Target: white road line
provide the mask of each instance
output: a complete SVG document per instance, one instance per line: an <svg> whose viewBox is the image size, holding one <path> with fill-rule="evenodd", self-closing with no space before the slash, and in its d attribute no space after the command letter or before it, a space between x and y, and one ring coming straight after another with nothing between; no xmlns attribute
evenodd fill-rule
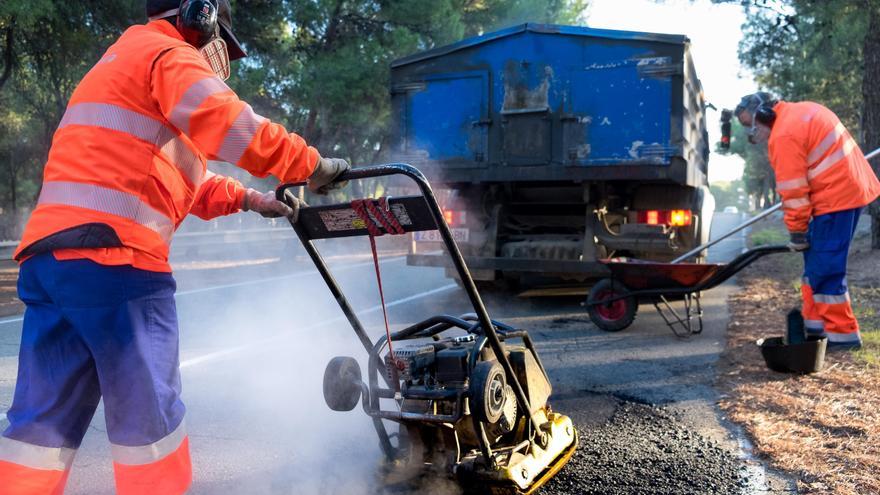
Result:
<svg viewBox="0 0 880 495"><path fill-rule="evenodd" d="M11 323L14 323L23 321L23 316L18 316L20 317L16 317L0 320L0 325Z"/></svg>
<svg viewBox="0 0 880 495"><path fill-rule="evenodd" d="M311 275L318 275L317 271L312 269L281 276L272 277L237 283L220 285L204 288L177 292L175 296L182 296L212 291L258 284ZM373 266L373 261L339 266L334 270L345 270L369 266ZM23 321L23 316L19 316L0 320L0 325L16 323ZM380 264L396 262L405 260L407 256L397 256L380 261Z"/></svg>
<svg viewBox="0 0 880 495"><path fill-rule="evenodd" d="M288 337L291 332L287 332L282 334L253 342L247 345L222 350L188 359L181 362L180 367L182 369L221 358L230 355L255 348ZM396 300L387 304L385 308L390 308L453 289L457 287L457 284L453 283L441 287ZM313 330L322 326L333 324L345 320L345 316L339 316L328 320L297 329L297 332ZM382 310L380 305L375 305L359 312L358 315L362 315Z"/></svg>
<svg viewBox="0 0 880 495"><path fill-rule="evenodd" d="M312 275L320 275L316 269L311 269L280 276L271 277L249 281L190 290L177 292L176 296L196 294L211 291L260 284L275 281L302 277ZM337 270L345 270L369 266L373 266L373 261L340 266L335 268ZM395 262L405 260L406 256L398 256L379 261L381 264Z"/></svg>

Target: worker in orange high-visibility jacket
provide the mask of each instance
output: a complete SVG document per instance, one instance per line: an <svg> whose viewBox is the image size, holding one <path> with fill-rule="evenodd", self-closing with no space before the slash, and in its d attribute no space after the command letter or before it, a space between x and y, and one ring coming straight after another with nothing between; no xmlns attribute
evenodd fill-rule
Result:
<svg viewBox="0 0 880 495"><path fill-rule="evenodd" d="M300 137L258 115L224 83L230 61L246 55L233 34L229 0L147 0L148 24L129 27L78 84L54 136L38 201L14 256L20 266L19 296L26 303L14 397L7 415L9 424L0 438L0 495L62 494L73 458L102 397L118 494L127 495L182 494L191 486L192 472L180 388L177 317L173 297L175 285L168 262L169 243L176 228L190 212L204 219L250 210L271 217L296 215L299 206L277 202L272 194L245 188L238 181L207 171L207 159L232 163L261 178L271 174L286 183L307 180L310 189L321 194L340 184L334 180L349 167L343 159L324 159Z"/></svg>
<svg viewBox="0 0 880 495"><path fill-rule="evenodd" d="M767 142L770 161L776 176L776 189L782 200L785 224L790 232L790 248L804 253L805 267L802 285L803 313L807 334L827 336L829 349L856 348L861 346L859 326L852 309L846 281L846 269L848 252L862 209L880 195L880 183L855 140L832 111L818 103L779 101L769 93L761 92L744 96L734 112L741 124L749 129L749 141L754 144Z"/></svg>

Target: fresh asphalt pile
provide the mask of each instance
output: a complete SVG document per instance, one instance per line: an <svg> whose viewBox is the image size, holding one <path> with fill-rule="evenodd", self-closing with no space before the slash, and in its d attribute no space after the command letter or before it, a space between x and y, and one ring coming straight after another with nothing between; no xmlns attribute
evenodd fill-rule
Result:
<svg viewBox="0 0 880 495"><path fill-rule="evenodd" d="M620 400L609 419L599 426L577 428L580 436L578 450L565 468L542 489L539 493L557 495L580 494L627 495L669 493L682 494L740 494L748 484L743 472L742 463L715 443L691 431L675 415L660 407Z"/></svg>
<svg viewBox="0 0 880 495"><path fill-rule="evenodd" d="M742 462L714 442L691 431L686 424L662 406L654 406L603 395L599 400L613 403L614 410L605 421L578 421L579 443L576 453L564 468L536 493L543 495L638 495L643 494L712 495L743 494L749 485ZM384 495L413 495L419 493L428 493L442 495L462 495L462 491L448 479L426 479L409 489L386 489L379 491ZM474 487L474 493L485 493L478 487Z"/></svg>

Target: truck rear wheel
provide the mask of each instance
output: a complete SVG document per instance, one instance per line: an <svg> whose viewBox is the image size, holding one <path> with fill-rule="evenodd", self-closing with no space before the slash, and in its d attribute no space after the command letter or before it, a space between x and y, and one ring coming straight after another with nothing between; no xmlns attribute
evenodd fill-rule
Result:
<svg viewBox="0 0 880 495"><path fill-rule="evenodd" d="M622 284L614 280L606 278L601 280L593 286L588 296L587 303L587 309L591 320L596 326L605 331L614 332L622 330L630 326L636 317L638 305L635 297L627 296L628 291ZM601 301L611 300L605 304Z"/></svg>

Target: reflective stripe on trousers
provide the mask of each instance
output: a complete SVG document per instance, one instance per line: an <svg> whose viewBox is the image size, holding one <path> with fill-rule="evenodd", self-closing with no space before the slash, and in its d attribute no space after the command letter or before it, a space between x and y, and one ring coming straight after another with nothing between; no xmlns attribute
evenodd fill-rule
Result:
<svg viewBox="0 0 880 495"><path fill-rule="evenodd" d="M825 327L824 322L814 306L812 290L809 284L809 278L803 277L801 287L802 299L803 303L802 310L806 332L813 335L825 335Z"/></svg>
<svg viewBox="0 0 880 495"><path fill-rule="evenodd" d="M0 437L0 495L31 495L62 494L75 453L75 449L44 447L30 444L10 438Z"/></svg>
<svg viewBox="0 0 880 495"><path fill-rule="evenodd" d="M188 439L183 421L173 432L156 442L142 446L124 446L111 444L114 471L118 495L180 494L185 492L192 482L192 472Z"/></svg>
<svg viewBox="0 0 880 495"><path fill-rule="evenodd" d="M8 414L9 424L0 443L0 460L5 461L0 470L0 494L31 495L51 493L46 486L63 486L64 476L100 402L104 400L104 418L111 447L118 494L127 495L179 495L185 492L192 479L185 423L185 408L180 398L179 348L174 278L168 273L146 271L128 266L104 266L88 260L59 261L50 253L39 254L25 260L20 267L19 298L26 304L19 355L19 379ZM15 472L17 479L32 480L11 492L4 492L3 472Z"/></svg>
<svg viewBox="0 0 880 495"><path fill-rule="evenodd" d="M185 493L193 481L188 439L182 422L176 431L167 437L153 444L140 447L125 447L112 444L114 473L118 495L177 495ZM75 451L71 449L42 447L0 436L0 495L63 495Z"/></svg>
<svg viewBox="0 0 880 495"><path fill-rule="evenodd" d="M810 224L808 234L811 248L804 252L805 273L802 285L803 307L802 311L807 329L813 334L824 330L830 342L851 343L860 342L859 326L852 309L846 281L846 268L849 246L860 216L861 208L856 208L814 217Z"/></svg>

